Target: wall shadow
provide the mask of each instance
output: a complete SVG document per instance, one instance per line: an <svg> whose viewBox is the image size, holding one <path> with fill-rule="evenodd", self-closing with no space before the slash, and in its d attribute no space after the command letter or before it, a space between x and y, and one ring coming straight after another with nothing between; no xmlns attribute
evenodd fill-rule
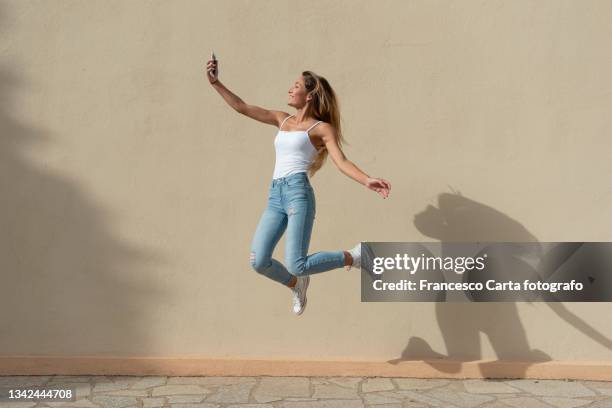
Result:
<svg viewBox="0 0 612 408"><path fill-rule="evenodd" d="M150 266L164 261L165 257L156 251L125 242L111 228L121 221L105 204L95 202L87 191L96 187L79 185L78 181L56 170L31 154L52 147L54 161L60 155L70 156L69 146L57 146L59 139L52 138L52 130L39 128L19 118L19 113L27 101L42 93L29 90L41 88L42 77L33 81L16 74L24 70L18 66L9 67L5 63L0 69L0 175L1 197L0 203L1 247L0 262L4 282L0 286L0 349L3 356L68 355L117 355L116 349L127 355L138 354L154 346L149 327L151 310L157 308L158 299L167 291L150 278ZM0 12L0 24L8 17ZM82 137L87 138L87 129L82 129ZM37 101L31 106L41 106Z"/></svg>
<svg viewBox="0 0 612 408"><path fill-rule="evenodd" d="M433 350L425 340L419 337L410 338L400 357L389 361L394 364L409 360L424 360L433 367L442 372L454 373L460 371L461 363L452 364L452 360L471 361L482 359L482 347L479 333L484 333L488 338L499 360L523 362L525 371L532 363L552 360L550 356L543 351L530 348L525 329L520 320L515 302L485 302L455 303L435 302L435 313L445 344L447 352L443 353ZM450 242L519 242L538 243L537 238L516 220L487 205L465 197L459 192L438 194L436 207L430 205L414 217L414 224L419 231L425 235L440 241L442 251L441 256L454 256L449 252ZM601 333L570 311L561 302L544 302L562 319L594 340L610 348L612 342ZM480 368L484 378L489 375L488 363L481 363ZM541 256L541 245L529 245L537 250L535 255ZM451 364L442 361L437 365L435 360L449 360Z"/></svg>

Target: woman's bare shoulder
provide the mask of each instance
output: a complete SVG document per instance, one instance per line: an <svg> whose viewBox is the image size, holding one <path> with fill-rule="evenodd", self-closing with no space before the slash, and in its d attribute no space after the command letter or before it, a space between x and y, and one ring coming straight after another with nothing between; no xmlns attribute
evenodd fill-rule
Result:
<svg viewBox="0 0 612 408"><path fill-rule="evenodd" d="M291 116L293 116L291 114L283 111L274 111L272 112L276 115L277 121L277 127L280 128L282 122Z"/></svg>

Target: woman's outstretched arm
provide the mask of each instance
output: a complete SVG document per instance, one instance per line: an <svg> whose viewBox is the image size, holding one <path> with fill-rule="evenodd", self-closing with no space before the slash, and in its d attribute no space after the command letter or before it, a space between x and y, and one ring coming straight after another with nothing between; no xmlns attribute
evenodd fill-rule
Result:
<svg viewBox="0 0 612 408"><path fill-rule="evenodd" d="M238 112L246 116L264 123L279 126L280 121L284 119L289 114L281 111L270 110L257 106L245 103L241 98L230 91L218 78L218 60L210 60L207 64L207 76L211 85L221 95L228 105Z"/></svg>
<svg viewBox="0 0 612 408"><path fill-rule="evenodd" d="M319 127L324 142L329 154L337 168L344 174L370 189L378 193L385 199L389 196L391 185L387 180L380 178L373 178L364 172L345 156L343 152L337 144L335 129L329 123L322 123Z"/></svg>

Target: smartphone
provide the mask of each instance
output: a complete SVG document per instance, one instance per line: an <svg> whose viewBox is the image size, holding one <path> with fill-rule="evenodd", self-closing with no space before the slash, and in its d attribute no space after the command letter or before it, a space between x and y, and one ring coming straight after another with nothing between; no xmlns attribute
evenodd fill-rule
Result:
<svg viewBox="0 0 612 408"><path fill-rule="evenodd" d="M212 54L211 58L213 61L217 61L215 56L214 51L212 51ZM211 76L217 75L216 74L216 69L214 69L210 71Z"/></svg>

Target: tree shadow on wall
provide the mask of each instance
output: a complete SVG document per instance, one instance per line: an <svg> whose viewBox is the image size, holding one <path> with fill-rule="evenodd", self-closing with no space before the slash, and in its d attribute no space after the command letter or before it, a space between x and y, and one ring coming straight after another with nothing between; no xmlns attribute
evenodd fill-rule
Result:
<svg viewBox="0 0 612 408"><path fill-rule="evenodd" d="M66 174L48 167L43 160L30 158L29 152L50 146L55 149L54 157L71 154L69 148L55 145L61 139L54 140L51 130L37 128L18 118L17 96L23 101L34 96L17 95L45 86L39 82L26 80L15 74L22 71L18 66L10 68L6 66L0 67L0 97L2 101L0 112L0 182L2 193L0 202L1 246L0 262L3 280L0 290L0 349L5 357L20 355L93 355L116 354L117 349L126 354L138 354L152 344L148 319L161 296L167 292L150 278L152 265L158 266L163 259L156 251L135 246L118 237L110 228L121 220L103 204L96 203L90 195L91 186L83 186ZM88 129L83 129L84 138ZM22 102L19 107L28 106Z"/></svg>
<svg viewBox="0 0 612 408"><path fill-rule="evenodd" d="M390 360L392 364L410 360L423 360L441 372L455 373L461 371L461 362L453 363L452 360L467 361L482 359L482 348L480 340L480 333L484 333L488 338L500 361L519 361L524 363L516 377L521 377L530 365L537 362L550 361L551 357L543 351L530 348L525 330L520 320L515 302L463 302L435 302L435 310L437 319L447 351L445 354L434 351L425 340L419 337L412 337L398 359ZM417 229L425 235L440 241L442 257L456 255L450 250L453 242L507 242L528 243L535 256L541 256L541 247L534 235L518 222L510 217L490 207L454 192L439 194L438 199L438 209L430 205L423 211L415 215L414 222ZM570 311L561 302L545 302L561 318L599 343L612 349L612 341L596 330ZM485 377L493 376L488 363L481 363L479 368Z"/></svg>

